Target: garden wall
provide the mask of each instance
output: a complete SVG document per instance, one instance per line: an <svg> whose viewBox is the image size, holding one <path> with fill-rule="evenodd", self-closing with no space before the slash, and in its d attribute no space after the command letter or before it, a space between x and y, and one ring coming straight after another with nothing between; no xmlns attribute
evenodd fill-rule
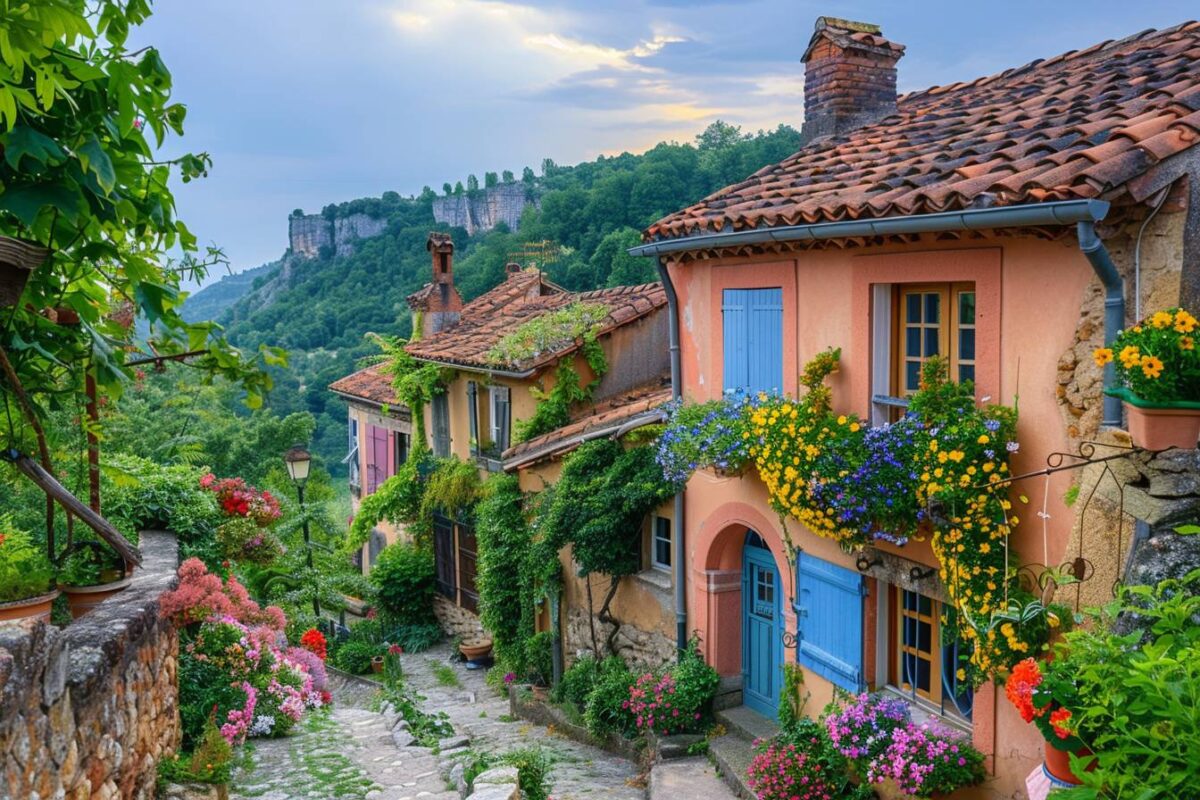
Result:
<svg viewBox="0 0 1200 800"><path fill-rule="evenodd" d="M39 623L0 624L0 800L118 798L153 798L158 759L178 748L180 733L177 684L178 634L173 625L159 617L158 596L175 587L178 556L174 536L147 531L139 538L145 564L135 572L132 586L65 628Z"/></svg>

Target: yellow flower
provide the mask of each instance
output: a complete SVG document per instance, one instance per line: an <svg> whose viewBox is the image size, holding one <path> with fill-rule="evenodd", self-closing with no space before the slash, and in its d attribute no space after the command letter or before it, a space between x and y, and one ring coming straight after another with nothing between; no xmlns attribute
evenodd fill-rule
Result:
<svg viewBox="0 0 1200 800"><path fill-rule="evenodd" d="M956 672L956 677L958 681L966 681L966 674L965 669L959 668Z"/></svg>
<svg viewBox="0 0 1200 800"><path fill-rule="evenodd" d="M1121 350L1119 358L1123 366L1130 369L1136 366L1140 363L1141 357L1140 351L1138 347L1133 345L1128 345Z"/></svg>
<svg viewBox="0 0 1200 800"><path fill-rule="evenodd" d="M1097 348L1093 354L1096 364L1101 367L1113 361L1114 355L1111 348Z"/></svg>
<svg viewBox="0 0 1200 800"><path fill-rule="evenodd" d="M1168 312L1162 311L1154 313L1149 322L1156 328L1162 329L1170 326L1174 321L1173 315Z"/></svg>
<svg viewBox="0 0 1200 800"><path fill-rule="evenodd" d="M978 444L984 445L988 443L991 439L985 434L981 434L977 440Z"/></svg>
<svg viewBox="0 0 1200 800"><path fill-rule="evenodd" d="M855 432L859 431L861 427L859 423L855 422L850 425L849 428L851 432Z"/></svg>
<svg viewBox="0 0 1200 800"><path fill-rule="evenodd" d="M1057 615L1052 612L1047 612L1047 621L1048 625L1052 628L1056 628L1060 626L1060 621Z"/></svg>
<svg viewBox="0 0 1200 800"><path fill-rule="evenodd" d="M1190 336L1184 336L1180 338L1179 346L1183 350L1189 351L1194 349L1194 339Z"/></svg>
<svg viewBox="0 0 1200 800"><path fill-rule="evenodd" d="M1196 318L1181 308L1176 314L1174 318L1175 326L1175 330L1180 333L1191 333L1196 329L1198 322Z"/></svg>
<svg viewBox="0 0 1200 800"><path fill-rule="evenodd" d="M991 550L989 543L984 542L979 545L979 549L981 553L986 554Z"/></svg>
<svg viewBox="0 0 1200 800"><path fill-rule="evenodd" d="M1148 354L1141 359L1141 367L1144 374L1147 378L1157 379L1160 376L1164 367L1163 363L1156 357Z"/></svg>

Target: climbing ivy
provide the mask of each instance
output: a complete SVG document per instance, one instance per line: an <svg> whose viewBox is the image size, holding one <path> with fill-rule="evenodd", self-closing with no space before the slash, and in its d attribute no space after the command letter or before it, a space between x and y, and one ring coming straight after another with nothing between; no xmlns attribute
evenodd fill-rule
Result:
<svg viewBox="0 0 1200 800"><path fill-rule="evenodd" d="M576 302L557 310L539 316L521 325L500 339L488 352L486 357L489 363L497 366L514 365L543 354L556 352L580 339L594 340L598 334L603 320L607 317L609 310L605 304Z"/></svg>
<svg viewBox="0 0 1200 800"><path fill-rule="evenodd" d="M607 370L608 364L602 347L595 338L585 338L580 352L584 357L594 377L588 384L582 386L580 377L574 366L574 353L563 358L557 364L554 386L547 392L535 386L529 389L538 402L533 417L516 423L516 442L524 441L560 428L570 422L570 411L573 405L589 401Z"/></svg>
<svg viewBox="0 0 1200 800"><path fill-rule="evenodd" d="M418 521L425 489L424 476L432 470L433 460L431 452L422 443L412 451L408 459L395 474L378 486L375 492L363 498L351 524L349 533L343 546L346 551L353 552L361 548L369 539L373 528L383 519L395 524L410 524Z"/></svg>
<svg viewBox="0 0 1200 800"><path fill-rule="evenodd" d="M424 421L424 409L434 396L444 393L447 385L453 378L455 371L435 364L420 362L405 350L408 340L371 333L366 336L379 347L382 352L377 361L383 365L383 373L392 378L392 384L397 400L411 411L414 440L423 445L426 440Z"/></svg>
<svg viewBox="0 0 1200 800"><path fill-rule="evenodd" d="M525 662L525 644L533 632L531 598L525 598L521 579L515 579L524 572L531 542L531 533L524 512L522 495L517 476L502 473L490 477L483 487L483 497L476 509L476 533L478 548L476 586L480 599L480 618L483 625L491 634L496 657L505 665L519 665Z"/></svg>

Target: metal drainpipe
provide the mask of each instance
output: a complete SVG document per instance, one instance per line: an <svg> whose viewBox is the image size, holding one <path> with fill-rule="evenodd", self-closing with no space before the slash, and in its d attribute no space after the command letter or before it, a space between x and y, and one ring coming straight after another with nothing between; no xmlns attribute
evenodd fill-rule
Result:
<svg viewBox="0 0 1200 800"><path fill-rule="evenodd" d="M675 545L673 552L677 650L680 657L686 651L688 639L686 601L686 568L684 488L674 496L674 507ZM668 300L669 322L669 340L672 398L677 401L682 395L681 358L678 299L664 259L660 257L657 261L657 268Z"/></svg>
<svg viewBox="0 0 1200 800"><path fill-rule="evenodd" d="M1125 324L1125 294L1124 281L1105 246L1096 234L1094 222L1084 220L1076 223L1080 250L1089 261L1105 289L1105 328L1104 343L1110 347ZM1103 399L1103 426L1117 428L1122 425L1122 406L1119 398L1105 395ZM1115 365L1111 362L1104 366L1103 386L1106 390L1115 386Z"/></svg>

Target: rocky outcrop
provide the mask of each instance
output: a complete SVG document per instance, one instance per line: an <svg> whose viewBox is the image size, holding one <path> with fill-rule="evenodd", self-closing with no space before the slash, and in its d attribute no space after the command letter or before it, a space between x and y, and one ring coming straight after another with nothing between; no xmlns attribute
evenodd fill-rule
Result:
<svg viewBox="0 0 1200 800"><path fill-rule="evenodd" d="M79 800L121 798L154 798L157 761L176 750L180 737L177 678L178 634L173 625L159 616L159 595L174 587L177 552L174 536L146 531L139 537L145 565L136 573L132 586L63 629L42 622L0 623L0 800L23 800L34 797Z"/></svg>
<svg viewBox="0 0 1200 800"><path fill-rule="evenodd" d="M321 215L293 216L289 218L289 246L293 255L305 258L317 258L323 249L332 247L337 256L346 256L353 252L355 240L373 238L383 233L387 224L386 220L359 213L330 220Z"/></svg>
<svg viewBox="0 0 1200 800"><path fill-rule="evenodd" d="M471 195L463 194L434 198L432 208L435 221L449 226L465 228L469 234L493 229L499 222L504 222L511 230L516 230L526 205L538 206L536 199L528 196L528 188L524 183L499 184Z"/></svg>

